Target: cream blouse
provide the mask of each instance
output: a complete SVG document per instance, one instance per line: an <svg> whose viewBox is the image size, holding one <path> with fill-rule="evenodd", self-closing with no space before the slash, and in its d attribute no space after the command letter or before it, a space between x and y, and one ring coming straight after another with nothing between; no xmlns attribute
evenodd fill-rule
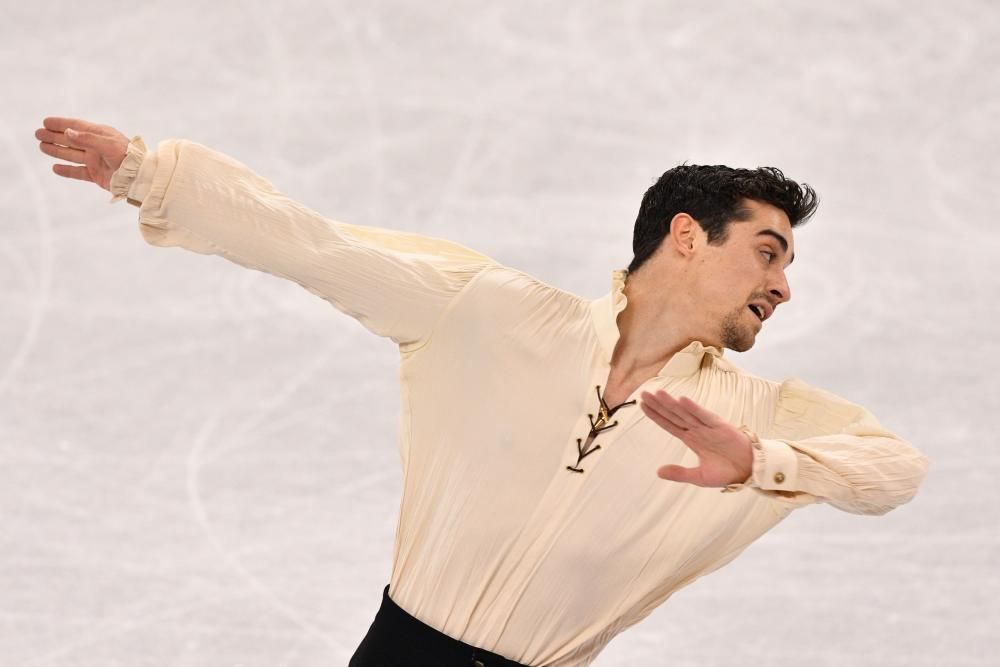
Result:
<svg viewBox="0 0 1000 667"><path fill-rule="evenodd" d="M599 390L608 378L612 353L619 337L616 316L626 307L624 270L613 270L610 292L594 301L580 298L451 241L330 220L288 198L237 160L190 141L169 139L151 153L136 136L111 184L114 202L126 197L139 206L139 230L147 243L221 256L237 264L292 280L400 347L402 493L389 594L408 613L452 637L532 666L587 666L613 637L644 618L676 591L731 561L796 508L820 501L855 514L883 514L913 498L929 464L926 456L879 424L869 410L793 378L777 383L754 376L726 361L721 350L695 342L673 356L658 373L601 421ZM747 482L720 489L663 480L655 472L664 463L697 466L696 454L644 415L636 401L642 391L660 389L688 397L752 435L754 470Z"/></svg>

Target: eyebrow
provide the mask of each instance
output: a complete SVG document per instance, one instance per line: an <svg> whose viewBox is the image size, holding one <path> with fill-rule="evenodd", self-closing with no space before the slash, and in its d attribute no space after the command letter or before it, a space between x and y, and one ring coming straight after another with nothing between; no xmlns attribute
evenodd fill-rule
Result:
<svg viewBox="0 0 1000 667"><path fill-rule="evenodd" d="M758 232L757 236L766 235L772 236L778 240L784 252L787 253L788 249L788 243L784 236L773 230L769 229L766 229ZM788 263L789 267L791 265L795 257L794 253L793 253Z"/></svg>

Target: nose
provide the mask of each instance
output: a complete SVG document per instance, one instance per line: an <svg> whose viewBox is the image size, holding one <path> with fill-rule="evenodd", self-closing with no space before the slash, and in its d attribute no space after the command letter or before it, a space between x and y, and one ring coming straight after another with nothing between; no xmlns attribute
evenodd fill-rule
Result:
<svg viewBox="0 0 1000 667"><path fill-rule="evenodd" d="M778 304L789 301L791 298L791 292L784 271L781 271L778 275L778 277L775 282L771 287L769 291L775 298Z"/></svg>

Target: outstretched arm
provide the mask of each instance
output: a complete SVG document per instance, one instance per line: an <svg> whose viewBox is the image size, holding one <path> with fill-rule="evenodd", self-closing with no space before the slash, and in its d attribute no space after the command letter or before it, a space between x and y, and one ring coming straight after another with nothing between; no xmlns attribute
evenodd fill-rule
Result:
<svg viewBox="0 0 1000 667"><path fill-rule="evenodd" d="M882 515L913 498L927 471L930 460L910 444L883 427L867 409L794 379L782 382L775 418L764 439L745 426L735 427L686 397L675 399L663 390L642 394L644 413L698 454L699 466L692 469L670 464L657 470L663 479L709 487L725 486L724 493L752 487L799 506L822 501L854 514Z"/></svg>
<svg viewBox="0 0 1000 667"><path fill-rule="evenodd" d="M389 337L401 346L417 347L427 340L451 300L483 269L498 264L489 257L450 241L386 229L348 224L329 220L275 190L272 184L232 158L191 141L172 139L162 141L154 152L147 149L139 136L128 141L123 134L109 127L74 119L50 117L36 133L44 153L84 166L54 165L55 174L91 181L112 192L114 201L127 197L139 206L140 232L150 245L182 247L197 253L219 255L239 265L286 278L325 299L378 335Z"/></svg>

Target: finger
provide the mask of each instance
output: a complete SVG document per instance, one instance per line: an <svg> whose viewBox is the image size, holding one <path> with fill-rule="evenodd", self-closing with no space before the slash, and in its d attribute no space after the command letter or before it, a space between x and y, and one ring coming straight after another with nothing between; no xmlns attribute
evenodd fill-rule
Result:
<svg viewBox="0 0 1000 667"><path fill-rule="evenodd" d="M102 125L81 119L64 117L47 117L43 119L43 126L50 131L59 132L64 132L67 128L71 128L81 131L87 131L97 133L101 133L108 128Z"/></svg>
<svg viewBox="0 0 1000 667"><path fill-rule="evenodd" d="M687 468L676 465L666 465L660 467L657 471L657 475L661 478L672 481L683 482L704 486L704 482L701 469L699 468Z"/></svg>
<svg viewBox="0 0 1000 667"><path fill-rule="evenodd" d="M676 415L677 419L682 420L688 427L693 429L702 428L706 426L712 426L719 421L712 413L703 408L687 396L682 396L677 399L669 396L665 402L668 409L672 411Z"/></svg>
<svg viewBox="0 0 1000 667"><path fill-rule="evenodd" d="M643 400L640 404L645 414L651 418L657 424L672 434L679 438L688 430L685 425L671 418L669 414L661 411L652 403L648 403Z"/></svg>
<svg viewBox="0 0 1000 667"><path fill-rule="evenodd" d="M66 135L69 146L92 149L102 156L110 157L117 152L125 152L123 151L118 151L113 140L109 138L89 132L67 132Z"/></svg>
<svg viewBox="0 0 1000 667"><path fill-rule="evenodd" d="M59 159L80 164L85 163L85 153L83 150L61 146L55 144L42 142L39 146L42 152Z"/></svg>
<svg viewBox="0 0 1000 667"><path fill-rule="evenodd" d="M654 394L644 392L642 396L644 404L648 404L650 408L667 418L669 418L680 427L684 428L688 427L687 423L682 419L676 408L671 405L671 401L668 395L658 393Z"/></svg>
<svg viewBox="0 0 1000 667"><path fill-rule="evenodd" d="M645 391L641 394L644 400L654 405L663 410L669 409L672 398L668 393L663 390L659 390L654 393Z"/></svg>
<svg viewBox="0 0 1000 667"><path fill-rule="evenodd" d="M712 427L717 426L722 421L720 417L714 413L704 408L688 397L682 397L678 403L683 408L691 415L701 423L707 426Z"/></svg>
<svg viewBox="0 0 1000 667"><path fill-rule="evenodd" d="M60 164L55 164L53 167L53 172L61 176L69 178L93 182L86 167L78 166L72 166Z"/></svg>
<svg viewBox="0 0 1000 667"><path fill-rule="evenodd" d="M700 428L704 425L692 415L688 409L664 390L660 389L654 394L659 401L660 411L669 415L676 422L681 424L687 429Z"/></svg>
<svg viewBox="0 0 1000 667"><path fill-rule="evenodd" d="M63 133L40 128L36 130L35 137L42 142L55 144L64 146L68 146L68 141Z"/></svg>
<svg viewBox="0 0 1000 667"><path fill-rule="evenodd" d="M659 413L655 412L650 408L645 408L644 412L653 422L679 439L683 439L689 431L684 426L680 425Z"/></svg>

